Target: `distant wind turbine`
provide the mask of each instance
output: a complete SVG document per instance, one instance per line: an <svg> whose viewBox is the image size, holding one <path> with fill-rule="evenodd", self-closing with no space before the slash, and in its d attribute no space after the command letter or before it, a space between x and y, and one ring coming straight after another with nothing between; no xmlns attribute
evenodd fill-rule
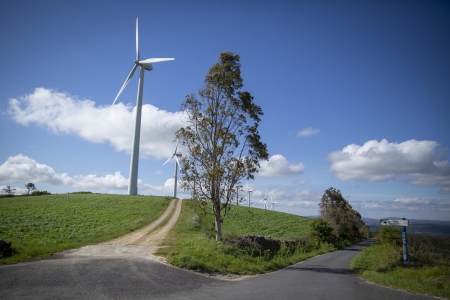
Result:
<svg viewBox="0 0 450 300"><path fill-rule="evenodd" d="M279 203L278 202L274 202L271 196L272 209L274 212L274 208L275 204Z"/></svg>
<svg viewBox="0 0 450 300"><path fill-rule="evenodd" d="M178 157L181 157L181 153L177 153L178 141L177 142L176 147L174 152L172 156L163 164L163 166L173 158L175 158L175 172L174 177L175 181L174 184L174 188L173 197L176 198L177 194L177 178L179 162Z"/></svg>
<svg viewBox="0 0 450 300"><path fill-rule="evenodd" d="M239 207L239 189L243 187L239 185L237 185L236 188L236 194L237 200L236 198L236 203Z"/></svg>
<svg viewBox="0 0 450 300"><path fill-rule="evenodd" d="M248 182L247 181L247 185L248 199L248 207L250 207L250 195L252 191L253 190L249 190Z"/></svg>
<svg viewBox="0 0 450 300"><path fill-rule="evenodd" d="M266 191L263 198L264 202L264 209L267 209L267 189Z"/></svg>
<svg viewBox="0 0 450 300"><path fill-rule="evenodd" d="M134 65L132 69L118 93L115 99L112 104L113 106L116 101L131 79L136 71L137 67L140 67L140 75L139 79L138 88L136 108L136 115L134 136L132 149L132 153L130 165L130 169L128 193L130 195L137 195L138 164L139 158L140 133L141 125L142 99L143 92L144 72L145 70L149 71L153 70L152 63L174 60L174 58L152 58L140 61L140 56L138 38L138 17L136 20L136 60L134 61Z"/></svg>

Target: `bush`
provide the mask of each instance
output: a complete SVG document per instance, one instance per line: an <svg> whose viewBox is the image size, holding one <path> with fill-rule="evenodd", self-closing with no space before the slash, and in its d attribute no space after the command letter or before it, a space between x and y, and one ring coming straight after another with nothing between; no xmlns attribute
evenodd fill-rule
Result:
<svg viewBox="0 0 450 300"><path fill-rule="evenodd" d="M13 194L2 194L1 193L0 198L15 197L15 195Z"/></svg>
<svg viewBox="0 0 450 300"><path fill-rule="evenodd" d="M418 267L423 266L428 266L432 267L437 266L446 266L450 267L450 235L444 236L434 236L419 234L408 234L407 237L408 241L409 261L409 265Z"/></svg>
<svg viewBox="0 0 450 300"><path fill-rule="evenodd" d="M382 226L378 234L379 240L382 243L387 243L392 244L398 246L402 245L402 233L400 229L396 227L392 226Z"/></svg>
<svg viewBox="0 0 450 300"><path fill-rule="evenodd" d="M34 191L30 194L33 196L47 195L51 195L52 194L46 191Z"/></svg>
<svg viewBox="0 0 450 300"><path fill-rule="evenodd" d="M330 242L334 237L333 232L333 228L328 221L318 218L317 219L313 219L309 224L310 230L310 235L313 237L317 238L321 241L325 241Z"/></svg>

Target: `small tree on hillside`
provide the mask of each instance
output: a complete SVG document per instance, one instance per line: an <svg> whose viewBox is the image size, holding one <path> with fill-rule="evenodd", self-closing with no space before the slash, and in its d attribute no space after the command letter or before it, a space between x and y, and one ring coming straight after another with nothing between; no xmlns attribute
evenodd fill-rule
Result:
<svg viewBox="0 0 450 300"><path fill-rule="evenodd" d="M16 190L15 188L10 188L12 187L8 186L2 190L8 195L14 195L14 194Z"/></svg>
<svg viewBox="0 0 450 300"><path fill-rule="evenodd" d="M368 228L361 219L361 215L355 210L352 207L343 197L340 191L331 187L325 191L323 196L319 205L320 208L319 213L321 218L329 222L330 224L335 230L337 236L343 238L351 238L360 236L368 233Z"/></svg>
<svg viewBox="0 0 450 300"><path fill-rule="evenodd" d="M253 179L253 174L258 171L259 161L268 159L267 145L261 142L258 130L260 118L263 113L260 107L253 102L253 98L248 91L239 91L243 86L240 69L240 57L230 52L225 52L220 55L218 63L211 67L206 75L204 88L199 91L199 99L195 94L188 95L180 107L186 116L186 126L176 132L176 137L188 153L182 157L180 171L182 180L181 187L191 192L192 196L204 213L210 213L214 215L216 235L216 240L220 239L222 234L221 223L237 193L237 187L243 179Z"/></svg>
<svg viewBox="0 0 450 300"><path fill-rule="evenodd" d="M30 195L30 192L34 191L35 190L36 190L35 184L30 182L26 184L25 185L25 186L27 190L27 195Z"/></svg>

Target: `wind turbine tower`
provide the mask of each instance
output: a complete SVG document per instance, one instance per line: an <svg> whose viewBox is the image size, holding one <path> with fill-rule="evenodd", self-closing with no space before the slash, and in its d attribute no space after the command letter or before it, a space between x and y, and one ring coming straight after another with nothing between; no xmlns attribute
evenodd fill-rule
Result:
<svg viewBox="0 0 450 300"><path fill-rule="evenodd" d="M266 191L263 198L264 202L264 208L266 211L267 207L267 189Z"/></svg>
<svg viewBox="0 0 450 300"><path fill-rule="evenodd" d="M236 188L237 198L236 203L238 207L239 205L239 195L238 192L239 194L239 189L243 187L239 185L237 185Z"/></svg>
<svg viewBox="0 0 450 300"><path fill-rule="evenodd" d="M136 107L136 113L135 128L132 149L132 153L130 165L130 169L128 193L130 195L137 195L138 166L139 158L140 135L141 123L142 101L143 90L144 74L145 70L149 71L153 70L152 63L174 60L174 58L154 58L146 59L141 61L140 58L138 36L138 17L136 20L136 58L132 69L118 93L112 105L114 104L133 76L137 68L140 67L140 75L138 85L138 89Z"/></svg>

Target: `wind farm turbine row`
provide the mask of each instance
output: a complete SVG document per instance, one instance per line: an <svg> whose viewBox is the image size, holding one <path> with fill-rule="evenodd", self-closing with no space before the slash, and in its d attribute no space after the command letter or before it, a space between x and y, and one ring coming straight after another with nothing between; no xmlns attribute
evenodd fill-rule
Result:
<svg viewBox="0 0 450 300"><path fill-rule="evenodd" d="M253 192L249 187L248 182L247 184L247 192L246 190L247 195L246 195L248 207L251 207L252 204L259 203L264 203L264 209L267 210L268 190L267 190L262 198L255 200L252 203L251 198L251 193ZM272 197L270 197L271 201L271 210L275 211L274 210L275 204L279 203L274 201L273 201ZM243 187L241 186L237 186L237 198L239 199L239 188ZM237 202L238 206L239 205L239 201L238 199Z"/></svg>

